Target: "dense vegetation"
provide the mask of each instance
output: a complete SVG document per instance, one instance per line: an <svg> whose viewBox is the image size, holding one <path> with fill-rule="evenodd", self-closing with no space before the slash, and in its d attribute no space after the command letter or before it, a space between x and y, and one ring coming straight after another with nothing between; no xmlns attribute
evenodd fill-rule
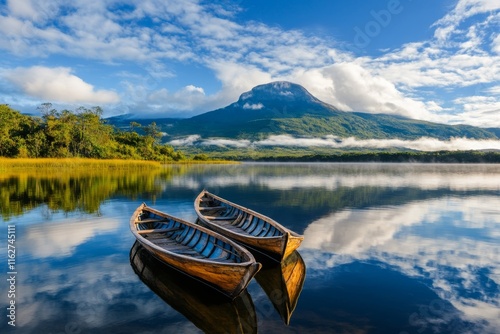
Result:
<svg viewBox="0 0 500 334"><path fill-rule="evenodd" d="M59 111L53 109L51 103L44 103L39 107L42 117L37 117L25 115L11 108L7 105L0 105L0 156L5 157L28 158L60 158L77 157L103 159L130 159L164 161L179 161L185 159L184 154L165 144L161 144L162 134L158 126L154 122L146 126L131 122L129 131L119 130L108 124L102 119L102 111L100 107L87 108L81 107L74 111L65 110ZM141 135L134 130L140 129Z"/></svg>
<svg viewBox="0 0 500 334"><path fill-rule="evenodd" d="M262 147L256 148L248 147L239 149L210 146L206 146L202 148L196 147L186 147L184 151L188 154L200 154L202 151L213 159L223 159L239 161L262 161L285 162L407 162L430 163L500 163L500 152L496 151L439 151L435 152L413 151L393 148L393 149L366 150L358 149L340 149L317 147Z"/></svg>
<svg viewBox="0 0 500 334"><path fill-rule="evenodd" d="M299 157L289 157L283 156L277 159L263 158L256 159L259 161L292 161L315 162L386 162L391 163L404 162L427 163L500 163L500 152L466 151L449 151L427 152L413 152L349 152L333 155L324 154L314 155L307 155Z"/></svg>

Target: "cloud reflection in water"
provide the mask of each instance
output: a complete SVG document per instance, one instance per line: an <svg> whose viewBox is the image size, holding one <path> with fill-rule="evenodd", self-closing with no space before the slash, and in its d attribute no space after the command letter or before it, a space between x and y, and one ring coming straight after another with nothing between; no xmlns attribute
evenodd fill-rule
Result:
<svg viewBox="0 0 500 334"><path fill-rule="evenodd" d="M441 299L450 301L454 307L462 312L467 320L475 322L487 321L489 329L500 328L500 209L497 197L489 196L447 197L436 199L412 202L400 206L386 207L379 207L363 210L350 209L337 212L312 222L304 231L303 255L309 267L321 271L343 264L358 261L376 261L390 265L410 277L418 277L428 282Z"/></svg>

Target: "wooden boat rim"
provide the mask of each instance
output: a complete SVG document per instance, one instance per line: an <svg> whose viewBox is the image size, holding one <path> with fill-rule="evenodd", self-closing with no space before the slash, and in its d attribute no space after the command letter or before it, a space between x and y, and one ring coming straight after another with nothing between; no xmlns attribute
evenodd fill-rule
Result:
<svg viewBox="0 0 500 334"><path fill-rule="evenodd" d="M283 235L287 235L291 236L295 238L304 239L303 235L301 235L291 230L280 224L273 219L269 217L255 211L232 202L228 200L218 196L211 193L204 189L198 196L195 201L195 210L198 216L207 219L204 214L200 212L200 206L201 198L206 194L218 200L243 211L253 215L267 222L272 225L276 228L283 232ZM222 224L217 226L227 231L234 234L243 235L247 238L256 239L267 239L265 240L282 239L284 236L265 237L261 237L251 236L235 232L226 228Z"/></svg>
<svg viewBox="0 0 500 334"><path fill-rule="evenodd" d="M254 256L246 249L230 239L214 231L200 225L194 224L150 207L143 202L134 212L130 220L130 229L138 241L145 244L159 252L168 253L170 256L189 260L190 261L201 263L207 263L216 264L219 266L228 266L232 267L236 266L243 267L247 267L248 265L256 262ZM188 255L179 254L171 251L167 248L163 248L153 243L139 234L136 225L137 218L140 212L146 208L155 214L178 222L194 228L208 234L229 244L241 253L242 253L242 263L227 263L205 259L194 258Z"/></svg>

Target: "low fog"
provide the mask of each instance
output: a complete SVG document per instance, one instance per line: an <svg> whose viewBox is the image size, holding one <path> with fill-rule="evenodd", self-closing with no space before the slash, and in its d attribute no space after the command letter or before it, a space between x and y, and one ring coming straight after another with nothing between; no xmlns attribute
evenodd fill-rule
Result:
<svg viewBox="0 0 500 334"><path fill-rule="evenodd" d="M401 148L422 151L440 151L445 150L449 151L470 150L500 150L500 140L485 140L462 138L452 138L448 140L440 140L435 138L425 137L414 140L388 139L369 139L363 140L352 137L346 138L341 138L331 135L318 138L301 138L288 135L274 135L262 140L255 141L245 140L221 139L212 138L204 139L197 135L192 135L181 139L172 140L170 144L176 146L213 146L233 148L262 147L268 146L287 147L316 147L339 148L363 148L378 149Z"/></svg>

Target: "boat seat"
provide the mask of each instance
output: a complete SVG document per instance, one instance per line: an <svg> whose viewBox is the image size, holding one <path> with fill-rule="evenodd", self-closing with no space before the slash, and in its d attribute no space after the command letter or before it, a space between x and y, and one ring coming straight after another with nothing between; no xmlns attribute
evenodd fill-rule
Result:
<svg viewBox="0 0 500 334"><path fill-rule="evenodd" d="M169 232L180 230L183 229L180 227L175 227L177 228L163 229L156 229L140 230L136 231L140 234L160 233L164 233Z"/></svg>
<svg viewBox="0 0 500 334"><path fill-rule="evenodd" d="M227 217L221 216L205 216L205 218L212 220L233 220L238 217L236 216L231 216Z"/></svg>
<svg viewBox="0 0 500 334"><path fill-rule="evenodd" d="M140 220L135 221L135 224L149 223L162 222L168 222L169 220L170 219L163 218L159 219L155 218L151 219L152 218L146 218L148 219Z"/></svg>
<svg viewBox="0 0 500 334"><path fill-rule="evenodd" d="M212 207L200 207L199 209L200 211L204 211L215 210L225 209L228 207L222 206L214 206Z"/></svg>

